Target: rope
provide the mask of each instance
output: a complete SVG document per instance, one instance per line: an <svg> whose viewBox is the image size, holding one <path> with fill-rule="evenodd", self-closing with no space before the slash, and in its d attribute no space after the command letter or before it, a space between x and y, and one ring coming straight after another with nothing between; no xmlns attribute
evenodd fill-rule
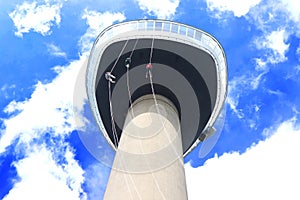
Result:
<svg viewBox="0 0 300 200"><path fill-rule="evenodd" d="M158 105L156 97L154 91L152 75L151 71L153 66L152 65L153 50L154 42L154 36L152 39L151 47L150 51L149 62L146 66L146 70L147 70L146 74L146 78L148 78L148 73L149 75L150 83L153 96L156 108L158 114L160 114L159 110L158 109ZM164 200L166 200L166 198L160 188L155 176L154 175L152 171L151 172L151 176L152 176L156 186L160 194ZM163 125L164 129L165 129L164 123L162 121L160 117L160 120ZM146 160L148 166L150 166L149 162ZM143 150L143 146L141 146L142 152Z"/></svg>
<svg viewBox="0 0 300 200"><path fill-rule="evenodd" d="M135 116L133 110L132 104L133 104L131 96L131 94L129 82L129 69L131 62L131 59L136 47L136 46L138 42L138 38L135 43L132 51L130 55L126 60L125 62L128 60L130 63L129 62L127 66L126 62L125 65L127 69L126 71L127 83L128 96L129 96L130 107L132 118Z"/></svg>
<svg viewBox="0 0 300 200"><path fill-rule="evenodd" d="M127 39L120 53L113 66L110 72L112 72L114 69L121 56L122 55L125 48L127 45L128 41Z"/></svg>
<svg viewBox="0 0 300 200"><path fill-rule="evenodd" d="M105 76L108 81L109 96L109 100L111 117L111 121L113 137L114 137L115 147L119 143L114 118L111 96L111 83L115 83L115 79L116 77L112 75L112 73L125 49L126 46L128 42L128 40L127 40L124 45L112 68L111 67L111 71L106 73ZM146 77L147 79L149 74L150 86L151 84L151 90L153 97L156 109L160 117L160 121L162 124L164 130L166 129L165 125L162 119L156 97L154 88L152 70L152 59L153 55L154 37L152 40L150 54L149 58L149 62L146 66L147 71L146 73ZM137 39L132 50L130 55L125 61L126 73L127 83L127 87L129 98L131 114L133 119L134 115L133 108L133 103L131 97L130 84L129 77L129 73L131 61L132 56L135 50L136 46L138 42L138 39ZM129 181L124 173L125 182L126 180L126 185L130 191L130 196L132 200L133 200L133 195L129 187L129 183L128 181L132 182L139 199L141 199L140 193L139 192L136 187L136 184L132 178L130 174L128 174L130 179ZM166 200L166 198L161 190L154 174L151 170L150 172L151 174L158 190L163 199ZM124 160L122 154L120 157L120 164L123 164L123 166L126 171L126 164ZM146 164L148 165L150 171L150 166L150 165L147 159L145 159ZM141 143L141 148L142 152L144 152L142 144ZM170 143L172 141L171 140L168 135L167 136ZM177 152L174 148L173 144L172 146L175 152Z"/></svg>
<svg viewBox="0 0 300 200"><path fill-rule="evenodd" d="M139 39L137 39L134 46L132 51L130 55L130 59L131 58L135 49Z"/></svg>
<svg viewBox="0 0 300 200"><path fill-rule="evenodd" d="M133 119L135 116L133 110L133 103L131 98L131 94L129 80L129 70L131 62L131 59L137 44L138 40L136 40L135 44L132 51L130 55L126 60L125 62L125 66L127 69L126 73L127 83L127 87L129 98L130 105L130 109L132 117ZM150 165L147 159L145 159L146 164L148 167L150 171L152 177L159 192L164 200L166 200L166 198L162 192L154 175L150 168ZM153 38L151 47L150 58L150 63L151 63L151 61L153 52L153 48L154 38ZM140 140L140 147L143 154L145 152L142 144ZM135 183L133 181L132 177L129 174L129 177L131 180L134 186L135 186ZM146 68L150 71L150 70L152 67L152 65L151 64ZM138 191L136 189L137 194L139 195L139 199L141 199L141 198ZM150 72L150 76L152 77L151 72Z"/></svg>
<svg viewBox="0 0 300 200"><path fill-rule="evenodd" d="M112 68L110 72L106 72L105 76L108 81L109 99L110 110L111 116L112 131L115 144L116 147L118 143L119 143L116 128L114 118L111 96L111 83L115 83L115 78L116 78L112 73L125 49L126 45L127 47L128 40L127 40L124 45L121 51ZM127 188L128 188L130 194L130 198L131 200L135 200L133 197L133 195L129 186L129 183L125 173L123 173L123 176L125 180ZM136 187L135 183L134 183L130 174L129 173L129 178L133 184L135 190L137 194L139 199L141 199L140 193L139 192ZM126 169L126 165L124 160L122 156L122 154L120 154L120 164L122 164L124 168L125 169ZM133 53L133 51L130 56L130 60ZM129 70L129 67L127 67L127 70ZM134 49L136 45L136 44L135 44ZM137 41L135 42L137 43Z"/></svg>
<svg viewBox="0 0 300 200"><path fill-rule="evenodd" d="M109 99L110 110L111 116L111 121L113 137L114 137L115 146L117 146L118 142L119 142L118 139L115 123L114 118L112 102L111 97L111 83L115 83L115 78L116 78L112 73L120 58L123 53L124 50L127 45L128 41L127 39L122 49L119 54L110 72L106 72L105 77L108 81Z"/></svg>
<svg viewBox="0 0 300 200"><path fill-rule="evenodd" d="M154 45L154 38L153 36L151 47L150 57L149 62L151 65L152 61L153 47Z"/></svg>
<svg viewBox="0 0 300 200"><path fill-rule="evenodd" d="M135 191L137 195L139 200L142 200L141 196L137 188L135 183L134 182L130 173L127 173L125 174L123 171L122 175L123 173L123 178L125 179L126 185L129 191L130 197L131 200L136 200L133 196L131 189L133 188L129 187L129 181L131 182ZM119 154L120 161L120 165L122 165L122 167L124 170L126 172L128 171L126 165L126 161L124 159L122 155L125 155L123 154ZM125 141L124 138L125 140L126 138L127 137L123 138L123 141L124 141L125 144L126 142L126 140ZM129 180L128 181L127 175L129 176Z"/></svg>
<svg viewBox="0 0 300 200"><path fill-rule="evenodd" d="M118 142L118 138L116 129L115 124L113 111L112 111L113 109L112 108L111 93L111 83L112 82L108 81L109 97L109 103L110 107L111 119L112 131L114 139L115 146L117 146Z"/></svg>
<svg viewBox="0 0 300 200"><path fill-rule="evenodd" d="M156 96L155 92L154 87L152 76L151 70L149 70L148 73L149 73L149 77L151 88L152 93L155 105L156 110L160 117L160 121L162 125L164 130L166 129L165 124L162 120L161 117L161 113L160 113L158 105ZM173 144L172 147L172 148L175 153L175 155L178 155L178 153ZM170 143L171 145L171 139L167 133L168 140Z"/></svg>

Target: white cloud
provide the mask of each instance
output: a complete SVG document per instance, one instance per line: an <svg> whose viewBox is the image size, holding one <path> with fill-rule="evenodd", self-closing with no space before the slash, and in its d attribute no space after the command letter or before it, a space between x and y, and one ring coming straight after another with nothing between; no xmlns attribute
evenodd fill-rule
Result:
<svg viewBox="0 0 300 200"><path fill-rule="evenodd" d="M91 165L87 168L85 172L87 192L88 192L88 199L91 200L98 200L102 198L103 198L105 192L106 186L107 181L109 176L110 170L109 168L105 167L100 163L96 163L96 164Z"/></svg>
<svg viewBox="0 0 300 200"><path fill-rule="evenodd" d="M256 90L261 82L262 78L267 72L265 72L267 71L263 72L256 76L257 77L252 77L252 81L251 79L250 83L252 90Z"/></svg>
<svg viewBox="0 0 300 200"><path fill-rule="evenodd" d="M73 61L65 67L57 66L52 69L58 74L51 82L47 83L38 82L35 86L35 90L28 99L19 102L15 101L10 102L3 111L9 115L8 119L2 119L3 125L0 130L0 154L5 153L8 147L14 144L14 153L24 157L24 159L16 161L14 165L21 180L15 184L5 199L82 199L87 198L80 185L84 182L83 171L74 158L74 154L69 145L65 140L72 131L82 128L85 124L86 120L81 114L86 98L86 94L82 91L76 91L76 96L74 96L75 87L79 86L82 87L85 83L85 78L79 75L86 64L88 54L84 50L79 60ZM91 45L92 41L100 32L100 31L113 22L126 19L121 13L116 14L106 13L100 15L99 13L86 11L83 18L87 19L89 27L83 38L86 45ZM64 56L63 52L54 45L48 45L49 50L53 53L60 56ZM50 137L50 142L44 138Z"/></svg>
<svg viewBox="0 0 300 200"><path fill-rule="evenodd" d="M8 99L10 97L15 96L15 91L16 85L14 84L11 85L5 84L0 88L1 93L5 99Z"/></svg>
<svg viewBox="0 0 300 200"><path fill-rule="evenodd" d="M260 71L266 71L267 69L267 62L265 61L261 58L256 58L254 59L256 63L256 65L255 70Z"/></svg>
<svg viewBox="0 0 300 200"><path fill-rule="evenodd" d="M239 83L245 79L245 76L241 76L243 77L237 77L231 80L228 85L228 93L226 102L228 103L232 111L236 114L239 119L240 117L240 119L244 117L242 110L238 109L240 94L240 90Z"/></svg>
<svg viewBox="0 0 300 200"><path fill-rule="evenodd" d="M198 168L193 168L188 164L185 165L189 199L193 200L202 199L225 199L238 200L243 199L247 200L258 199L300 199L300 194L297 189L300 183L300 166L299 157L300 147L299 143L300 139L300 127L295 125L295 118L281 124L272 135L264 141L262 141L248 149L245 153L241 154L237 152L223 154L221 157L216 156L206 161L204 165Z"/></svg>
<svg viewBox="0 0 300 200"><path fill-rule="evenodd" d="M8 89L12 89L16 87L16 85L15 84L8 86L10 85L4 84L0 89L1 92L4 92Z"/></svg>
<svg viewBox="0 0 300 200"><path fill-rule="evenodd" d="M263 137L267 138L271 137L274 133L275 131L274 132L274 127L267 127L269 128L264 128L261 134L263 135L261 136L265 136Z"/></svg>
<svg viewBox="0 0 300 200"><path fill-rule="evenodd" d="M284 95L284 93L277 89L278 90L273 90L269 89L266 91L270 94L274 95L279 96L279 97Z"/></svg>
<svg viewBox="0 0 300 200"><path fill-rule="evenodd" d="M0 130L0 154L5 151L6 147L10 146L17 137L21 140L19 142L28 144L35 138L39 138L47 132L52 132L53 136L62 135L68 135L76 126L73 114L73 93L76 79L80 69L86 60L86 55L83 55L80 60L73 61L70 65L64 68L60 67L60 72L56 78L52 82L45 84L40 82L35 86L35 90L32 94L30 98L22 102L18 102L12 101L4 110L7 114L19 113L3 121L4 129ZM77 96L78 99L85 98L82 96ZM56 67L57 72L59 67Z"/></svg>
<svg viewBox="0 0 300 200"><path fill-rule="evenodd" d="M0 130L0 154L5 153L8 147L15 143L14 149L15 153L25 158L15 162L14 165L21 180L15 184L6 197L6 199L82 199L87 198L81 187L84 180L83 171L74 158L74 154L69 145L65 140L71 132L84 126L86 121L80 114L83 110L84 102L86 102L86 95L84 91L76 91L76 96L74 96L75 87L84 86L85 82L84 77L78 76L87 63L88 50L96 36L106 27L117 21L121 21L125 19L124 15L120 13L100 13L85 10L83 18L87 20L88 28L86 32L81 38L82 50L80 59L73 61L66 66L57 66L52 69L58 74L51 82L47 83L38 82L35 86L35 90L27 100L18 102L16 101L11 101L4 110L10 117L2 120L3 124ZM16 24L19 19L24 23L18 27L17 35L22 36L22 33L32 30L44 34L50 34L51 23L43 21L39 24L35 21L28 24L26 20L30 21L32 17L38 18L42 11L47 8L55 10L56 6L50 6L47 0L45 5L38 6L36 3L24 3L9 15L14 18ZM61 56L65 57L66 55L61 49L53 44L47 44L48 51L55 56ZM93 181L91 176L87 177L89 183ZM46 135L50 137L50 143L45 138ZM0 88L4 91L7 86ZM42 15L50 14L47 12Z"/></svg>
<svg viewBox="0 0 300 200"><path fill-rule="evenodd" d="M208 9L213 12L214 15L222 21L226 21L226 14L231 10L237 18L243 16L247 21L255 26L258 31L261 31L261 36L254 36L253 43L257 49L262 50L260 56L255 58L256 62L256 70L261 70L265 71L269 69L269 64L275 64L287 61L286 53L289 51L289 44L287 41L290 35L300 36L300 4L292 0L263 0L265 1L257 0L253 1L249 0L245 1L221 0L206 0Z"/></svg>
<svg viewBox="0 0 300 200"><path fill-rule="evenodd" d="M13 163L16 168L20 181L15 183L4 199L85 199L86 195L83 191L82 186L84 179L84 172L75 159L73 150L65 140L74 129L79 128L78 125L83 125L82 118L73 118L79 114L75 111L82 111L86 96L80 93L76 93L76 105L74 105L74 90L76 84L84 85L84 79L77 78L80 71L86 63L87 54L81 56L79 60L72 61L68 66L62 67L57 66L53 69L59 74L49 83L44 84L40 82L35 86L35 90L27 100L20 102L12 101L3 111L12 115L8 118L3 120L3 126L0 130L0 154L5 153L7 147L17 142L14 146L14 154L24 158Z"/></svg>
<svg viewBox="0 0 300 200"><path fill-rule="evenodd" d="M259 4L261 0L245 0L241 1L229 0L206 0L207 6L210 11L224 12L228 12L229 11L233 12L234 16L239 17L243 16L247 14L251 8Z"/></svg>
<svg viewBox="0 0 300 200"><path fill-rule="evenodd" d="M300 4L292 0L267 0L262 2L250 11L246 18L249 22L255 25L257 29L261 30L264 36L254 39L259 49L262 48L272 50L272 54L267 53L264 58L267 63L275 63L282 62L286 60L285 54L289 48L289 44L286 43L287 39L290 35L294 35L300 38Z"/></svg>
<svg viewBox="0 0 300 200"><path fill-rule="evenodd" d="M75 160L73 152L68 149L64 155L66 161L63 165L59 165L53 158L53 152L49 150L43 145L38 147L36 146L32 147L26 158L13 163L21 180L13 185L14 186L4 198L4 200L27 199L36 200L43 199L47 200L60 199L82 199L85 195L81 187L84 180L83 174L84 172Z"/></svg>
<svg viewBox="0 0 300 200"><path fill-rule="evenodd" d="M54 56L61 57L62 57L66 58L67 57L66 53L62 51L59 47L53 44L47 44L47 48L49 53Z"/></svg>
<svg viewBox="0 0 300 200"><path fill-rule="evenodd" d="M296 25L297 23L299 27L297 28L300 28L299 24L300 20L300 5L297 1L293 0L281 0L282 4L284 5L283 8L285 8L289 13L289 15L294 22L296 22Z"/></svg>
<svg viewBox="0 0 300 200"><path fill-rule="evenodd" d="M289 27L285 27L289 24L290 20L290 14L285 5L283 5L281 1L275 0L266 0L264 1L263 1L258 5L252 9L250 11L247 16L245 16L248 21L256 26L256 28L260 30L264 33L266 34L279 29L287 28Z"/></svg>
<svg viewBox="0 0 300 200"><path fill-rule="evenodd" d="M260 28L264 28L269 25L274 23L274 26L278 20L286 22L290 20L294 21L296 26L300 27L298 22L300 21L300 5L296 1L292 0L264 0L266 1L258 0L247 0L243 1L225 0L206 0L207 6L209 10L217 12L215 16L221 16L217 13L233 12L234 16L238 17L245 16L250 13L251 17L247 16L247 19L254 20L256 25ZM280 25L285 24L284 22Z"/></svg>
<svg viewBox="0 0 300 200"><path fill-rule="evenodd" d="M285 75L285 79L288 79L293 81L297 83L299 83L300 81L299 77L300 71L300 66L299 64L294 66L291 68L291 71L287 71L289 72ZM300 62L300 59L299 60Z"/></svg>
<svg viewBox="0 0 300 200"><path fill-rule="evenodd" d="M238 108L239 106L239 101L240 97L244 95L248 92L253 90L257 90L262 81L264 80L263 77L268 71L266 70L267 71L263 71L259 74L255 72L250 75L244 75L236 77L229 81L228 86L228 93L226 102L227 102L231 109L237 116L240 119L244 118L244 113L242 109Z"/></svg>
<svg viewBox="0 0 300 200"><path fill-rule="evenodd" d="M222 18L225 12L232 11L236 17L244 16L250 23L254 24L256 28L262 32L263 36L254 38L254 42L257 49L265 50L263 57L257 58L257 68L267 68L269 63L276 64L287 60L285 54L289 49L289 45L287 42L288 37L293 34L300 36L300 4L292 0L267 0L263 1L259 0L252 1L250 0L245 1L221 0L206 0L209 10L214 11L215 17Z"/></svg>
<svg viewBox="0 0 300 200"><path fill-rule="evenodd" d="M296 51L296 55L298 56L298 60L300 61L300 43Z"/></svg>
<svg viewBox="0 0 300 200"><path fill-rule="evenodd" d="M145 0L135 0L138 2L140 9L146 12L150 15L152 15L156 16L161 19L169 19L173 17L180 2L179 0L151 0L153 1Z"/></svg>
<svg viewBox="0 0 300 200"><path fill-rule="evenodd" d="M300 71L300 65L298 65L295 67L296 73L297 75Z"/></svg>
<svg viewBox="0 0 300 200"><path fill-rule="evenodd" d="M44 4L39 4L36 2L30 2L32 3L25 2L21 5L17 5L14 11L9 14L10 18L12 19L17 30L15 33L16 36L21 37L23 36L23 33L27 33L32 30L33 31L41 34L46 35L51 33L51 28L54 24L59 25L61 20L60 14L60 10L63 4L59 3L51 5L47 0Z"/></svg>
<svg viewBox="0 0 300 200"><path fill-rule="evenodd" d="M288 35L284 29L273 31L272 32L268 34L263 37L259 38L255 41L255 44L258 49L269 50L272 52L266 54L266 62L274 64L281 62L287 61L287 56L286 58L285 54L289 49L289 44L285 43L287 41Z"/></svg>
<svg viewBox="0 0 300 200"><path fill-rule="evenodd" d="M107 27L116 22L120 22L126 20L125 16L121 13L112 13L108 12L100 13L95 11L91 11L86 9L85 8L83 16L82 14L82 19L86 19L86 22L88 26L88 28L86 32L81 38L79 42L80 48L81 48L81 52L89 52L91 48L92 44L97 36Z"/></svg>

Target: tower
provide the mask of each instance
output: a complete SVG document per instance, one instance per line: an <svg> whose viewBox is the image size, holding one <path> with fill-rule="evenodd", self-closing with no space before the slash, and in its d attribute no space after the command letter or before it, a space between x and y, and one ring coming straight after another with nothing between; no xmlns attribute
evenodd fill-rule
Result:
<svg viewBox="0 0 300 200"><path fill-rule="evenodd" d="M104 199L187 199L183 161L183 157L187 154L201 142L213 134L215 130L214 124L220 113L226 97L227 89L227 68L225 54L217 40L207 33L196 28L175 22L159 20L136 20L113 25L104 30L97 38L93 46L89 59L86 74L86 86L89 103L93 114L101 132L116 154Z"/></svg>

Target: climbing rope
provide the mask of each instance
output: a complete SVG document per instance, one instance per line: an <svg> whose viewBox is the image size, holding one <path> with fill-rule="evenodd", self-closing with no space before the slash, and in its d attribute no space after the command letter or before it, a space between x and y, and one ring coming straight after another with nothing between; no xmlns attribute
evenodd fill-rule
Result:
<svg viewBox="0 0 300 200"><path fill-rule="evenodd" d="M131 96L131 94L129 80L129 71L131 63L131 59L137 45L138 41L138 38L135 42L134 46L129 57L125 60L126 73L127 87L129 99L130 107L132 117L133 119L135 115L134 114L132 105L133 105L132 99Z"/></svg>
<svg viewBox="0 0 300 200"><path fill-rule="evenodd" d="M105 77L108 82L109 98L109 102L111 117L112 132L115 145L116 147L119 142L114 118L112 100L112 95L111 84L116 83L116 78L113 74L114 69L116 66L127 45L128 41L127 39L122 49L113 66L110 71L105 73ZM152 40L149 58L149 62L146 66L146 78L149 78L151 89L152 94L156 110L163 128L165 130L166 128L161 115L154 88L152 69L153 69L152 61L153 53L154 41L154 37ZM134 118L133 105L131 96L129 71L131 66L132 61L132 57L138 42L138 38L135 42L134 46L129 57L125 59L126 75L127 83L127 87L129 99L130 107L132 118ZM133 200L133 195L131 190L129 187L129 181L134 185L133 186L139 199L141 199L141 196L139 192L136 187L136 184L129 172L129 180L125 174L124 173L124 178L127 186L130 191L130 196ZM161 190L154 174L150 167L150 164L146 157L145 161L149 169L152 176L157 189L162 197L162 199L166 199L166 198ZM125 166L123 166L126 171L126 163L125 158L121 154L120 157L120 164ZM144 153L142 142L140 140L141 144L141 149ZM171 140L167 134L168 139L171 145ZM174 148L172 144L173 149L177 152Z"/></svg>
<svg viewBox="0 0 300 200"><path fill-rule="evenodd" d="M115 146L119 143L114 117L113 111L111 89L111 84L113 84L117 81L115 81L116 78L112 73L125 49L126 45L127 47L128 40L127 40L124 45L112 68L111 67L111 71L105 73L105 77L108 81L109 102L111 117L112 132L114 140ZM126 174L123 174L124 180L125 178L126 185L129 191L131 200L135 200L131 191L128 180ZM141 200L141 196L138 190L137 189L135 184L130 174L129 173L129 178L130 180L133 184L134 189L139 197L137 198ZM126 164L122 155L124 154L120 154L120 165L124 165L120 167L122 167L126 170ZM133 53L134 52L132 52L129 59L125 61L127 69L128 71L131 61L131 57Z"/></svg>
<svg viewBox="0 0 300 200"><path fill-rule="evenodd" d="M129 74L130 67L132 59L131 61L131 59L136 47L138 40L136 40L135 44L132 50L130 55L125 61L127 84L128 95L129 97L130 107L132 118L136 117L135 116L133 110L133 103L131 97ZM150 164L146 158L145 161L147 166L148 166L150 173L159 192L164 200L166 200L166 198L161 190L154 174L151 169ZM152 75L150 71L152 68L151 60L152 58L153 49L154 37L152 40L151 51L150 60L149 58L150 63L147 66L147 70L149 70L149 75L152 77ZM144 154L145 151L144 150L143 145L141 140L139 140L140 142L140 147L143 154ZM134 186L135 186L135 183L133 181L131 176L129 175ZM148 73L146 73L146 77L147 75ZM138 132L140 133L139 129ZM137 194L139 194L138 191Z"/></svg>
<svg viewBox="0 0 300 200"><path fill-rule="evenodd" d="M165 129L166 131L165 122L163 122L161 114L159 108L155 92L153 80L152 69L153 67L152 63L153 51L154 39L153 37L151 48L149 62L146 66L146 70L147 70L146 74L146 78L147 78L149 74L149 77L150 83L152 95L153 97L156 110L159 115L160 121L162 125L164 131ZM173 146L175 145L171 145L173 150L175 153L175 155L179 155L177 149ZM167 137L170 144L172 144L171 138L170 138L168 134L167 133Z"/></svg>
<svg viewBox="0 0 300 200"><path fill-rule="evenodd" d="M156 98L154 89L153 85L152 72L151 72L153 67L152 64L153 51L154 43L154 38L153 36L152 40L150 52L149 58L149 62L146 66L146 77L147 79L149 74L149 78L152 92L154 101L155 102L155 106L158 114L160 114L158 107L157 99ZM153 171L150 172L156 186L160 194L164 200L166 200L166 198L160 188L156 178L154 175ZM164 129L165 129L164 123L162 121L160 117L160 120L162 124ZM150 169L150 165L147 159L146 160L147 164L149 167ZM141 146L143 153L143 146Z"/></svg>
<svg viewBox="0 0 300 200"><path fill-rule="evenodd" d="M113 75L113 71L117 64L120 58L124 51L126 46L127 46L128 40L126 40L125 44L124 44L122 49L119 54L113 66L110 71L105 73L105 77L108 81L109 99L110 111L111 115L111 119L112 131L114 139L115 146L117 146L118 142L118 138L116 129L114 117L113 110L112 102L111 97L111 84L116 82L115 81L116 77Z"/></svg>
<svg viewBox="0 0 300 200"><path fill-rule="evenodd" d="M111 83L113 82L109 81L108 82L109 98L109 104L110 108L111 120L112 130L115 146L118 144L118 139L115 123L114 116L112 110L113 110L111 96Z"/></svg>
<svg viewBox="0 0 300 200"><path fill-rule="evenodd" d="M111 74L117 64L121 56L122 55L125 48L127 45L128 41L127 39L120 53L113 66L110 72Z"/></svg>

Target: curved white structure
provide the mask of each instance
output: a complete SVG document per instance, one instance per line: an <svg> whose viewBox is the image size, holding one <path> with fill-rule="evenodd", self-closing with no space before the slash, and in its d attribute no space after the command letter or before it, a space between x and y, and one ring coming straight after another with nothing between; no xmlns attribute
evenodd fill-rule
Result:
<svg viewBox="0 0 300 200"><path fill-rule="evenodd" d="M208 88L215 101L209 119L196 140L186 149L184 149L184 155L186 155L204 139L208 136L213 133L213 126L217 118L220 113L226 97L227 91L227 67L225 54L221 46L217 40L209 34L203 31L190 26L174 22L161 20L140 20L136 21L131 21L113 25L104 30L97 38L92 49L87 70L87 93L91 108L97 123L102 133L112 147L116 150L116 147L111 140L103 121L103 117L100 115L95 92L99 83L99 74L104 74L106 69L105 67L99 66L105 50L112 44L129 40L154 38L156 40L161 40L175 42L186 45L189 45L209 54L213 58L214 66L209 66L215 68L216 83L213 88ZM203 75L204 82L210 82L210 75ZM118 52L114 54L117 56Z"/></svg>

